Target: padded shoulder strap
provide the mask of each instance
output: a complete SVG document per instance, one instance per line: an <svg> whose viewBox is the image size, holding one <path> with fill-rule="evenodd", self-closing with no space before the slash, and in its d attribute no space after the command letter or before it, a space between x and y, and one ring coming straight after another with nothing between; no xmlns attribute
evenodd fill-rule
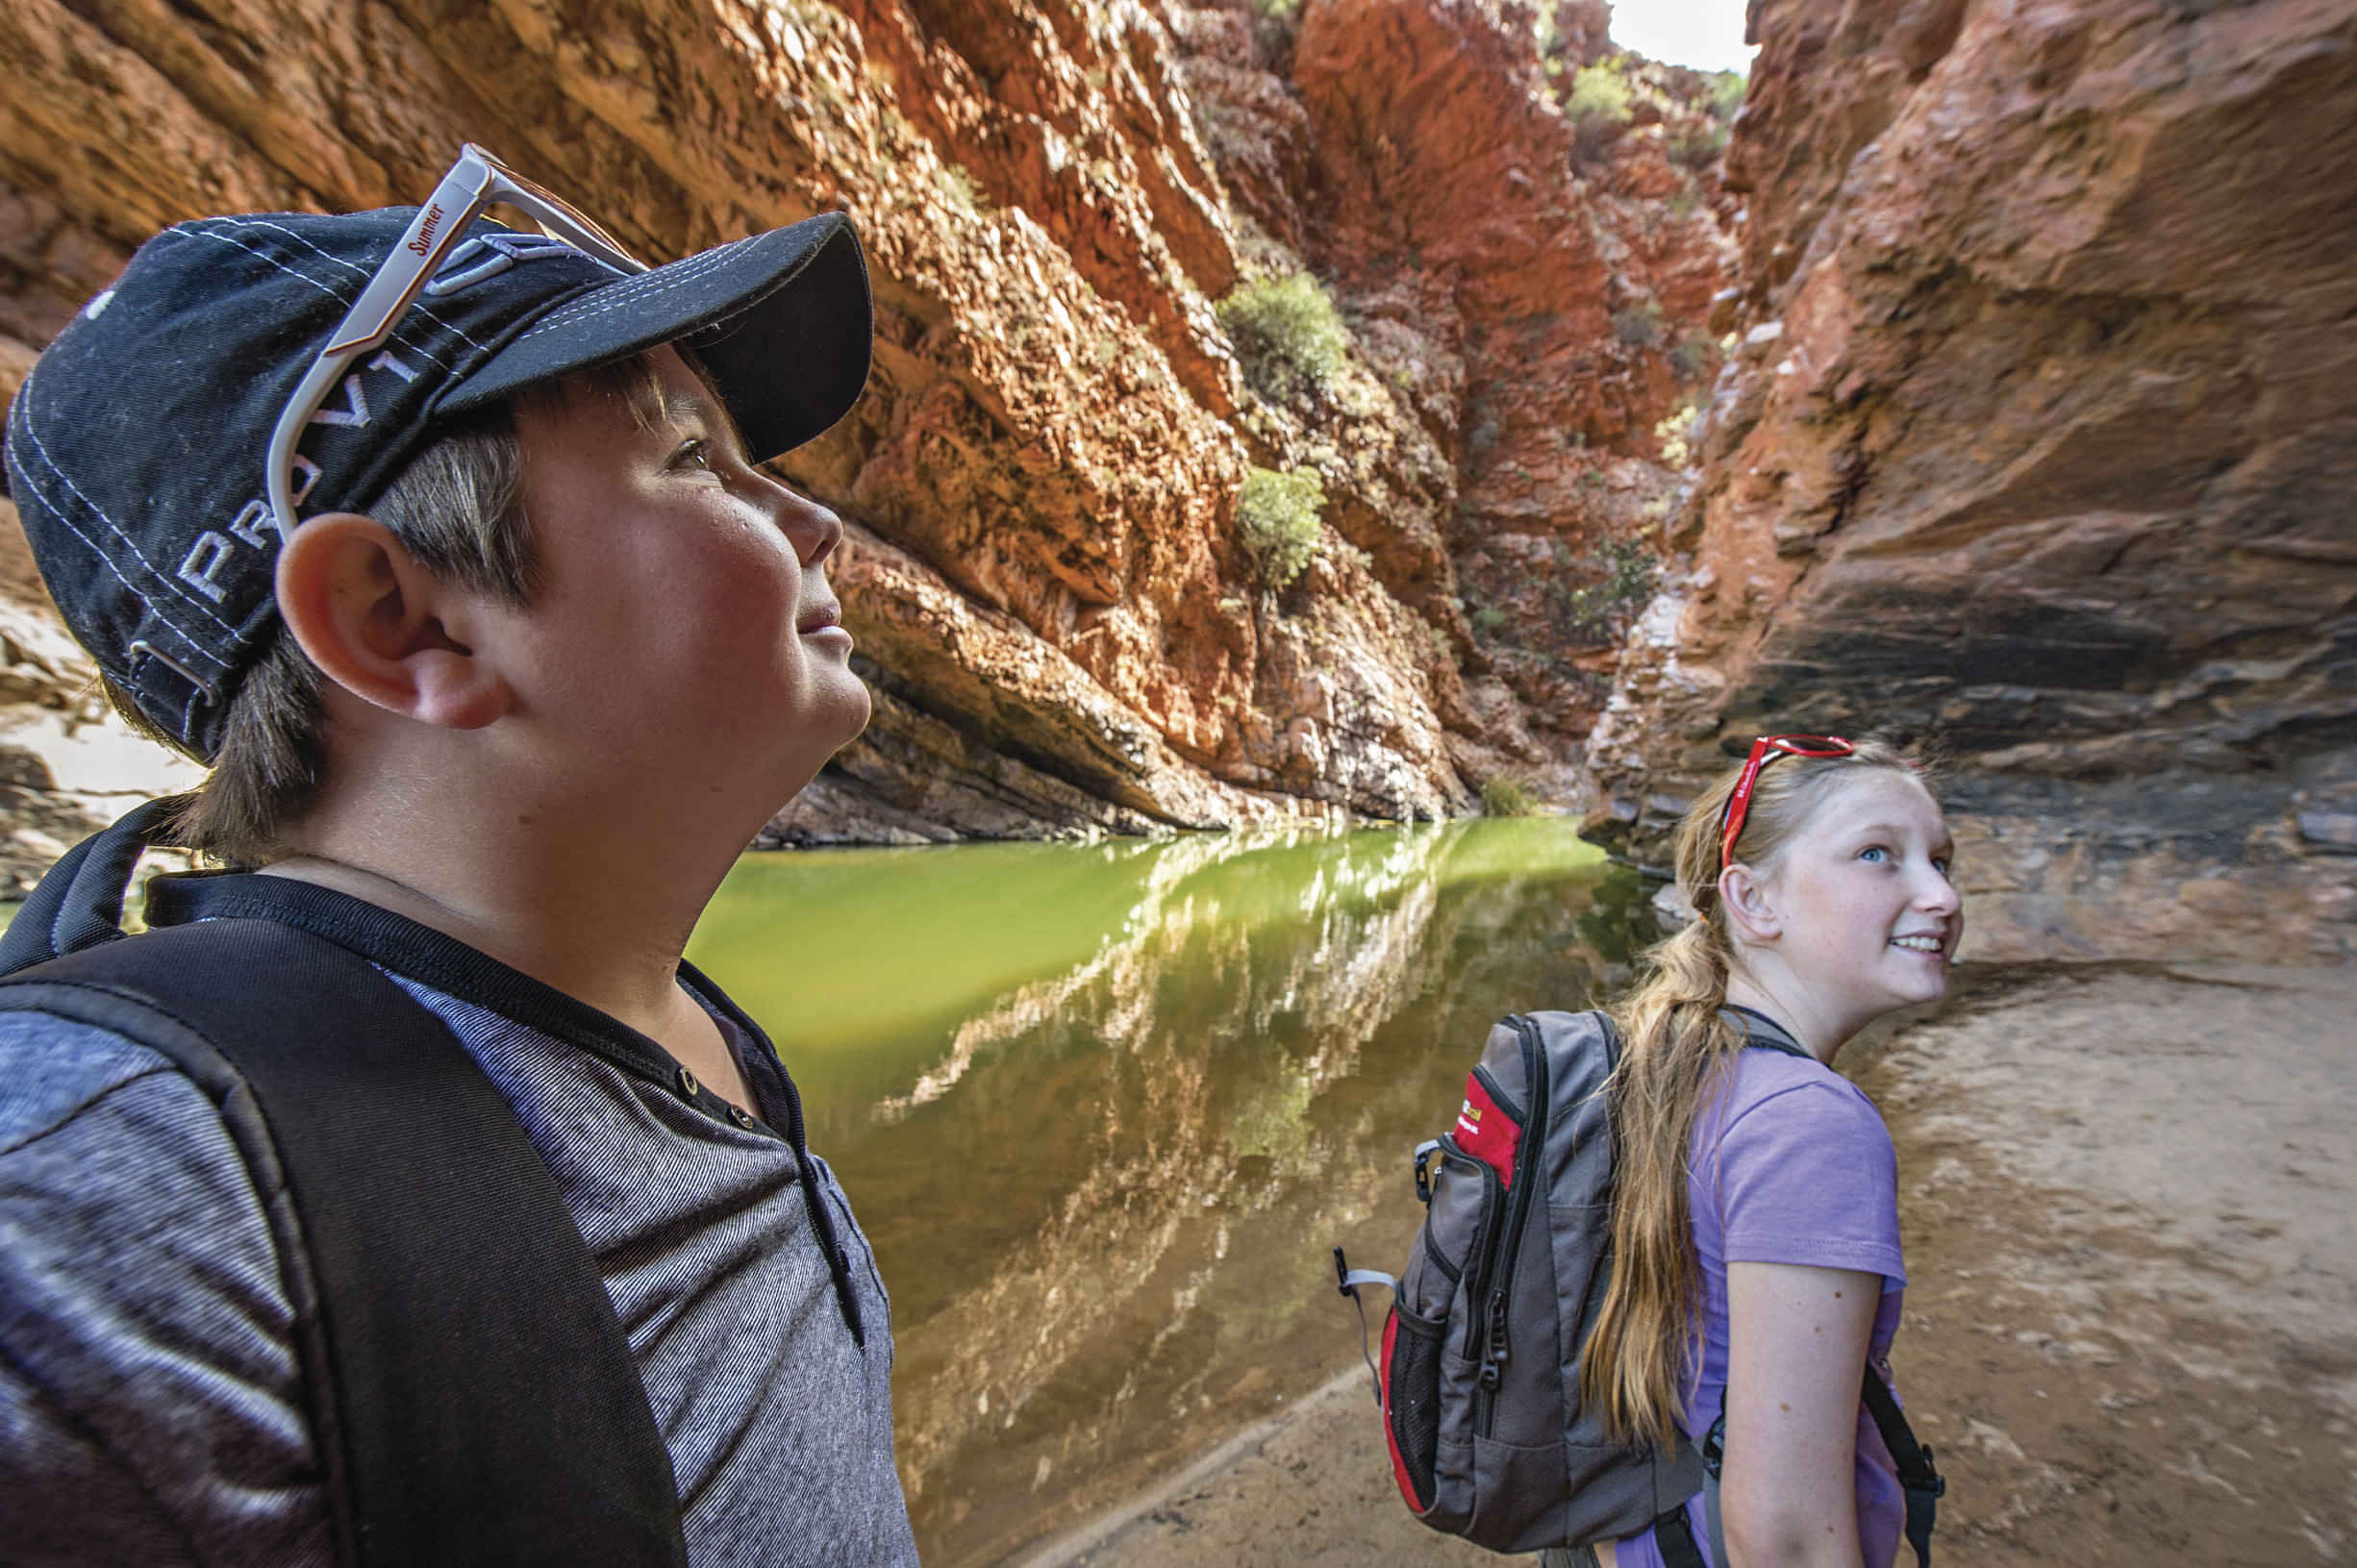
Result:
<svg viewBox="0 0 2357 1568"><path fill-rule="evenodd" d="M1727 1003L1720 1008L1722 1016L1733 1015L1729 1021L1745 1033L1748 1046L1768 1049L1793 1057L1814 1060L1810 1053L1800 1046L1783 1026L1764 1012L1739 1004Z"/></svg>
<svg viewBox="0 0 2357 1568"><path fill-rule="evenodd" d="M217 1105L266 1197L282 1173L293 1212L272 1218L298 1244L287 1261L315 1432L330 1473L341 1560L353 1568L550 1562L680 1568L686 1561L674 1476L614 1308L553 1180L499 1094L444 1026L364 960L322 938L267 921L213 920L97 944L0 981L0 1010L40 1010L137 1038L172 1060Z"/></svg>

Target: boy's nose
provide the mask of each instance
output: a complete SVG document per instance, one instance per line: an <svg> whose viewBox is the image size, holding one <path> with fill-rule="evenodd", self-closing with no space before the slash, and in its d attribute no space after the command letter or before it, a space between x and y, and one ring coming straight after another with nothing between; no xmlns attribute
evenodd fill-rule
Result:
<svg viewBox="0 0 2357 1568"><path fill-rule="evenodd" d="M781 498L778 504L778 522L806 568L819 565L835 551L843 535L843 523L830 509L781 484L777 487Z"/></svg>

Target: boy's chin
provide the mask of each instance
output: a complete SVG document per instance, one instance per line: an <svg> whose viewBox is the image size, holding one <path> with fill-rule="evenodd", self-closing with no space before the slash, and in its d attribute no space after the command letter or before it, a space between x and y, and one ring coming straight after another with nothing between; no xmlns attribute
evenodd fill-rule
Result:
<svg viewBox="0 0 2357 1568"><path fill-rule="evenodd" d="M828 705L825 726L825 733L829 741L829 757L860 736L870 722L873 710L873 697L865 684L847 671L843 675L845 685L839 701Z"/></svg>

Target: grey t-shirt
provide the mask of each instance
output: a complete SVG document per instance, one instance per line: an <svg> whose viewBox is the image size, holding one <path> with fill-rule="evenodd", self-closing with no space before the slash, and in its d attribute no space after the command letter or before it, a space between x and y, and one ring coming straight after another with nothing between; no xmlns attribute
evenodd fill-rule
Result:
<svg viewBox="0 0 2357 1568"><path fill-rule="evenodd" d="M262 1199L213 1105L161 1057L110 1033L34 1012L0 1014L0 1548L10 1564L333 1563L323 1468L305 1416L290 1307ZM812 1156L818 1188L847 1255L866 1333L863 1349L845 1323L787 1136L792 1092L760 1032L692 969L682 978L729 1035L762 1115L735 1120L708 1090L690 1100L616 1064L618 1051L657 1049L620 1025L447 938L368 908L340 933L451 1028L515 1112L577 1222L623 1326L675 1474L692 1564L914 1564L916 1556L891 1451L888 1307L869 1248L830 1171ZM333 908L336 896L306 889L305 907Z"/></svg>

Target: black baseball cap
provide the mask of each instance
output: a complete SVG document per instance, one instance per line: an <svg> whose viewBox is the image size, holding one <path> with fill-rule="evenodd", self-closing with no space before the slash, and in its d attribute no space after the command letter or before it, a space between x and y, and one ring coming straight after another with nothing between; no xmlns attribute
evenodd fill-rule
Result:
<svg viewBox="0 0 2357 1568"><path fill-rule="evenodd" d="M264 498L265 447L292 393L418 211L402 207L346 215L264 212L178 223L143 244L116 282L88 302L39 357L8 411L5 474L43 579L73 635L153 723L202 760L217 756L231 696L274 635L276 535ZM298 515L366 508L448 422L541 383L676 342L692 350L759 461L781 455L832 428L858 400L869 367L872 321L866 266L849 218L830 212L631 275L562 241L477 220L378 351L362 355L298 447Z"/></svg>

